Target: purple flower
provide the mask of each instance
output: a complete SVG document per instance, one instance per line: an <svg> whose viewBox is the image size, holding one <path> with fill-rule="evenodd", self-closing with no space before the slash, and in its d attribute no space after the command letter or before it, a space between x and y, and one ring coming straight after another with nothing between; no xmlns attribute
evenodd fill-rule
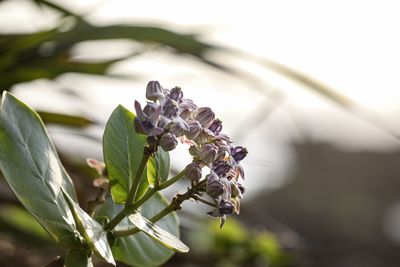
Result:
<svg viewBox="0 0 400 267"><path fill-rule="evenodd" d="M178 102L180 102L181 101L183 97L183 93L180 87L175 87L170 91L169 96L170 98Z"/></svg>
<svg viewBox="0 0 400 267"><path fill-rule="evenodd" d="M185 135L188 139L192 140L196 138L198 136L202 129L201 124L197 121L193 121L189 122L189 131L186 132Z"/></svg>
<svg viewBox="0 0 400 267"><path fill-rule="evenodd" d="M181 136L190 129L188 124L186 121L179 117L176 117L172 119L171 123L167 125L167 130L171 133L178 137Z"/></svg>
<svg viewBox="0 0 400 267"><path fill-rule="evenodd" d="M141 106L139 102L135 101L136 119L135 117L134 125L137 132L140 133L146 134L149 136L154 136L159 135L163 133L163 129L158 127L157 124L160 116L161 110L161 106L160 106L152 112L149 116L144 113L141 108Z"/></svg>
<svg viewBox="0 0 400 267"><path fill-rule="evenodd" d="M218 176L212 171L206 177L207 181L206 188L206 193L211 197L215 199L216 199L221 196L224 192L224 187L222 183L220 181Z"/></svg>
<svg viewBox="0 0 400 267"><path fill-rule="evenodd" d="M200 107L196 112L196 114L195 119L199 121L201 125L205 128L208 128L212 123L215 117L215 113L208 107Z"/></svg>
<svg viewBox="0 0 400 267"><path fill-rule="evenodd" d="M176 148L178 141L174 135L170 133L166 133L162 135L160 139L160 146L166 151L170 151Z"/></svg>
<svg viewBox="0 0 400 267"><path fill-rule="evenodd" d="M202 176L202 169L201 165L195 162L193 162L188 165L187 165L185 169L186 173L186 175L185 175L188 179L192 181L196 181L200 179Z"/></svg>
<svg viewBox="0 0 400 267"><path fill-rule="evenodd" d="M231 167L226 161L220 160L215 162L214 163L212 169L218 176L222 177L224 176L228 173L231 168Z"/></svg>
<svg viewBox="0 0 400 267"><path fill-rule="evenodd" d="M217 155L217 148L215 145L211 144L205 144L201 146L199 153L200 159L205 163L210 163L215 160L215 159Z"/></svg>
<svg viewBox="0 0 400 267"><path fill-rule="evenodd" d="M171 118L176 116L178 112L178 104L176 101L169 98L168 98L163 105L163 107L162 114L168 118Z"/></svg>
<svg viewBox="0 0 400 267"><path fill-rule="evenodd" d="M235 161L238 163L246 157L248 153L247 149L242 147L242 146L231 147L231 154Z"/></svg>
<svg viewBox="0 0 400 267"><path fill-rule="evenodd" d="M146 98L153 101L159 100L164 98L166 96L163 94L163 90L159 82L157 81L151 81L147 84L146 93Z"/></svg>
<svg viewBox="0 0 400 267"><path fill-rule="evenodd" d="M215 119L212 123L208 128L210 130L216 135L217 135L221 132L222 128L222 121L218 119Z"/></svg>

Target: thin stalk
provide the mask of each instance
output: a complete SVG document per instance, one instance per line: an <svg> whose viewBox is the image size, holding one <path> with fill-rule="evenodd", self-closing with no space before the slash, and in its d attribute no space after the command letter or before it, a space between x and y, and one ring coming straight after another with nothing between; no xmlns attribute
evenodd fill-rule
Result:
<svg viewBox="0 0 400 267"><path fill-rule="evenodd" d="M216 207L218 206L214 203L208 201L204 199L197 196L194 196L193 199L195 199L195 200L203 203L212 207Z"/></svg>
<svg viewBox="0 0 400 267"><path fill-rule="evenodd" d="M158 189L161 190L166 188L173 184L179 180L186 175L186 170L184 169L175 176L162 183L158 186Z"/></svg>
<svg viewBox="0 0 400 267"><path fill-rule="evenodd" d="M105 225L104 229L107 230L114 229L119 223L121 221L127 216L133 212L146 202L146 201L158 191L162 190L171 185L180 179L185 175L185 170L183 170L175 176L163 183L147 191L143 197L136 202L131 205L127 206L125 203L125 206L109 223Z"/></svg>
<svg viewBox="0 0 400 267"><path fill-rule="evenodd" d="M198 193L201 188L205 185L206 181L207 180L204 180L199 183L195 185L186 192L186 193L175 196L171 203L166 207L150 219L151 223L155 223L170 213L181 209L181 204L186 200L193 198L195 199L196 193ZM116 237L120 237L132 235L138 233L140 230L136 227L135 227L125 230L118 231L114 231L113 234Z"/></svg>
<svg viewBox="0 0 400 267"><path fill-rule="evenodd" d="M151 154L150 151L148 151L145 147L143 154L143 156L139 165L135 176L133 182L132 180L132 185L128 194L127 199L125 203L125 206L128 206L132 204L137 192L138 187L144 170L149 159Z"/></svg>

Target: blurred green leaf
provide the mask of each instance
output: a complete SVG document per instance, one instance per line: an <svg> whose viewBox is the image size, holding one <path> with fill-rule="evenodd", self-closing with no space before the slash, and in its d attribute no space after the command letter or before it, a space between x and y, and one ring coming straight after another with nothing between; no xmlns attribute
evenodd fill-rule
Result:
<svg viewBox="0 0 400 267"><path fill-rule="evenodd" d="M58 243L63 246L73 246L77 243L75 234L76 228L73 219L67 204L61 193L62 188L76 201L76 194L71 180L61 163L54 147L50 140L42 122L37 114L27 106L9 93L5 92L3 96L0 110L0 168L5 178L12 189L22 203L33 215L53 238Z"/></svg>
<svg viewBox="0 0 400 267"><path fill-rule="evenodd" d="M119 105L112 113L107 123L103 138L103 148L104 158L109 177L110 178L111 190L114 201L121 204L125 202L143 154L144 147L146 143L146 136L136 133L134 123L135 115L121 105ZM135 199L140 198L146 191L149 185L147 181L147 171L144 170Z"/></svg>
<svg viewBox="0 0 400 267"><path fill-rule="evenodd" d="M94 124L94 121L84 117L72 115L64 114L49 112L41 111L37 111L37 112L45 124L55 124L59 125L75 127L82 128Z"/></svg>
<svg viewBox="0 0 400 267"><path fill-rule="evenodd" d="M136 234L116 239L115 244L111 247L116 260L123 262L131 266L152 267L159 266L166 262L174 253L174 252L166 248L142 232L135 233ZM140 211L143 216L149 218L155 215L160 211L165 208L168 204L164 197L160 193L156 193L153 197L142 206ZM157 222L158 225L175 236L179 237L178 219L175 212L172 212ZM104 216L111 218L117 214L124 206L113 203L111 199L108 199L99 212L98 216ZM135 226L126 218L118 225L119 229Z"/></svg>
<svg viewBox="0 0 400 267"><path fill-rule="evenodd" d="M35 245L47 245L52 244L52 241L47 233L43 228L27 210L23 208L16 206L10 205L5 206L0 206L0 226L1 232L7 232L11 234L20 241L22 241L26 244L27 243Z"/></svg>
<svg viewBox="0 0 400 267"><path fill-rule="evenodd" d="M62 192L73 215L78 230L84 238L91 249L103 259L109 263L115 266L116 264L113 257L107 238L107 233L99 223L92 218L83 210L80 207L75 201L71 199L69 195L63 191Z"/></svg>
<svg viewBox="0 0 400 267"><path fill-rule="evenodd" d="M169 153L165 151L160 147L159 147L157 151L154 156L155 157L151 157L147 165L147 176L149 184L153 187L157 179L158 179L159 183L161 183L167 180L168 178L170 166L170 160Z"/></svg>
<svg viewBox="0 0 400 267"><path fill-rule="evenodd" d="M68 251L65 257L65 262L64 266L67 267L93 267L93 264L91 258L90 251L82 249L73 249Z"/></svg>

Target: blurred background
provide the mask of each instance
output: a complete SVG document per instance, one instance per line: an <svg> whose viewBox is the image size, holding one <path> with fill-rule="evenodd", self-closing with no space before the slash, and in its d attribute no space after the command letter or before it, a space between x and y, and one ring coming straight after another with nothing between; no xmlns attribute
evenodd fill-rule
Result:
<svg viewBox="0 0 400 267"><path fill-rule="evenodd" d="M101 140L106 121L114 108L120 103L132 110L135 98L144 104L145 86L149 80L159 80L164 87L181 86L186 97L193 99L200 106L211 106L223 122L224 132L232 136L235 143L248 147L249 155L243 162L246 174L246 192L240 216L230 216L222 232L218 228L218 221L204 215L208 208L190 202L180 214L183 238L192 249L187 255L175 255L165 266L365 266L400 266L400 110L400 77L398 73L400 58L399 9L397 1L319 1L315 0L249 1L245 3L205 0L200 2L105 0L2 0L0 4L0 91L9 90L40 113L76 186L83 206L97 193L91 182L97 176L84 164L87 157L102 159ZM0 178L0 266L42 266L61 253L53 245L46 234L20 205L4 180ZM178 171L191 161L184 148L173 152L173 171ZM172 196L177 188L166 193Z"/></svg>

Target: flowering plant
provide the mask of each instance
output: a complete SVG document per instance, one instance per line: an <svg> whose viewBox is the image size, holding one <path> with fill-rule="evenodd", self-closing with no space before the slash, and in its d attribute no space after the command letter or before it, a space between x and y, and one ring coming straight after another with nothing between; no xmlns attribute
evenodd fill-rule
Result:
<svg viewBox="0 0 400 267"><path fill-rule="evenodd" d="M146 95L148 101L143 109L139 102L135 101L136 116L124 107L118 106L112 114L106 126L103 138L104 163L93 159L88 159L88 164L99 172L99 176L93 184L101 188L99 197L88 203L86 211L79 206L74 186L68 174L62 165L39 116L27 106L9 93L4 93L0 109L0 168L7 181L21 202L34 216L58 244L68 250L66 255L63 259L65 266L93 266L91 259L93 252L106 261L114 265L117 260L133 266L158 266L170 258L174 252L188 252L188 247L179 240L178 222L175 211L180 210L182 202L191 199L213 207L209 215L220 218L222 227L228 214L239 213L240 203L245 188L240 184L245 174L239 162L247 156L247 150L240 146L234 146L229 136L222 133L222 123L208 107L197 107L193 101L184 97L181 88L164 89L158 81L152 81L147 84ZM175 149L179 142L189 145L188 150L192 160L182 171L169 179L170 167L169 151ZM185 193L175 195L169 204L160 192L184 177L190 181L190 186ZM204 168L208 169L207 174L203 177Z"/></svg>

